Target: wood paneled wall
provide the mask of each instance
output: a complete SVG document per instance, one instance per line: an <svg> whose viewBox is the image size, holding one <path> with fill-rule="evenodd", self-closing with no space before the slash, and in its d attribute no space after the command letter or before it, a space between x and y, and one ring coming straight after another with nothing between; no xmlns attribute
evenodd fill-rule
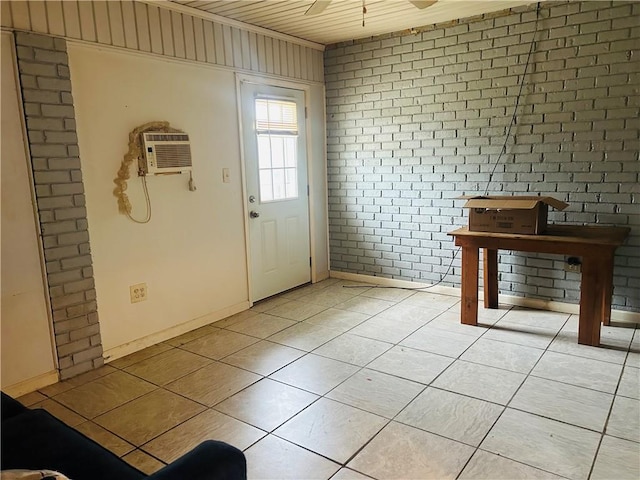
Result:
<svg viewBox="0 0 640 480"><path fill-rule="evenodd" d="M259 33L181 12L161 5L126 0L120 1L4 1L0 2L1 10L0 22L2 27L76 39L177 58L229 67L240 70L274 75L306 81L323 82L323 54L322 50L284 39Z"/></svg>

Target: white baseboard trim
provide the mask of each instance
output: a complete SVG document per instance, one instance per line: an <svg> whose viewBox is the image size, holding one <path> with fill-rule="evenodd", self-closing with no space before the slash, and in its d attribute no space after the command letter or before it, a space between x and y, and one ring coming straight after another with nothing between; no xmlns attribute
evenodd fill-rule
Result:
<svg viewBox="0 0 640 480"><path fill-rule="evenodd" d="M216 311L186 322L155 333L122 345L111 348L104 351L104 359L106 363L117 359L151 346L220 320L248 309L250 305L249 301L245 301L217 311Z"/></svg>
<svg viewBox="0 0 640 480"><path fill-rule="evenodd" d="M499 302L504 304L542 310L573 314L579 314L579 305L547 300L522 297L500 294L499 297ZM429 284L399 280L345 272L331 271L329 277L390 287L411 288L420 288L429 287ZM628 323L640 323L640 313L620 310L612 310L611 315L611 320L614 321ZM461 293L460 288L443 286L437 285L425 291L429 292L459 297ZM482 299L482 290L479 290L479 298Z"/></svg>
<svg viewBox="0 0 640 480"><path fill-rule="evenodd" d="M420 288L428 287L431 285L424 283L414 282L364 275L345 272L331 271L329 277L358 282L373 284L388 287L411 288L419 289ZM453 296L459 296L461 292L459 288L438 285L428 289L429 292Z"/></svg>
<svg viewBox="0 0 640 480"><path fill-rule="evenodd" d="M11 397L16 398L39 389L53 384L59 382L59 373L56 369L51 371L6 387L2 387L2 390Z"/></svg>

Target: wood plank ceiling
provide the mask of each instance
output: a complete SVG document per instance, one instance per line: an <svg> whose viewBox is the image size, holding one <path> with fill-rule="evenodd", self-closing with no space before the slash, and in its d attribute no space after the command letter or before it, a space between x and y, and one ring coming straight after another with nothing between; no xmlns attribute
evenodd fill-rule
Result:
<svg viewBox="0 0 640 480"><path fill-rule="evenodd" d="M364 28L363 24L362 0L332 0L327 8L319 15L303 15L315 1L311 0L216 0L210 1L172 0L172 2L220 16L239 21L325 45L409 29L505 9L534 2L530 0L440 0L430 7L420 10L407 0L364 0L367 12L364 16Z"/></svg>

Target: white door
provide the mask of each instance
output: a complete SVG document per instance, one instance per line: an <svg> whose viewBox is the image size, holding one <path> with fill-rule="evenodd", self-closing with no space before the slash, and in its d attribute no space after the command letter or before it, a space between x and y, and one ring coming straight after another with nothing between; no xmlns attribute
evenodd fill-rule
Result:
<svg viewBox="0 0 640 480"><path fill-rule="evenodd" d="M311 277L305 113L304 91L241 82L242 117L249 233L251 300L256 301L309 282Z"/></svg>

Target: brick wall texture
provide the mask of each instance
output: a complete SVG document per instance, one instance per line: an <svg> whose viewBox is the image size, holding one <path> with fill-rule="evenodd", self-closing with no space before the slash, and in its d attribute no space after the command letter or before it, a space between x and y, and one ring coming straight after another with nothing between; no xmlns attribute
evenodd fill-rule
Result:
<svg viewBox="0 0 640 480"><path fill-rule="evenodd" d="M441 279L457 250L447 233L468 223L459 195L483 193L505 140L532 38L536 39L512 136L488 188L489 194L548 194L571 204L567 211L550 213L550 222L629 226L633 232L616 254L613 305L618 309L640 311L640 94L640 2L543 2L536 31L536 5L419 29L417 34L400 33L332 45L325 51L331 263L332 270L432 283ZM575 303L579 300L580 274L564 272L562 256L500 252L499 275L501 293ZM443 285L460 286L460 255L457 255Z"/></svg>
<svg viewBox="0 0 640 480"><path fill-rule="evenodd" d="M61 378L65 379L103 365L102 349L91 258L85 200L77 141L74 110L65 39L46 36L16 32L16 46L20 79L33 173L37 206L46 265L46 272L52 312L56 347Z"/></svg>

